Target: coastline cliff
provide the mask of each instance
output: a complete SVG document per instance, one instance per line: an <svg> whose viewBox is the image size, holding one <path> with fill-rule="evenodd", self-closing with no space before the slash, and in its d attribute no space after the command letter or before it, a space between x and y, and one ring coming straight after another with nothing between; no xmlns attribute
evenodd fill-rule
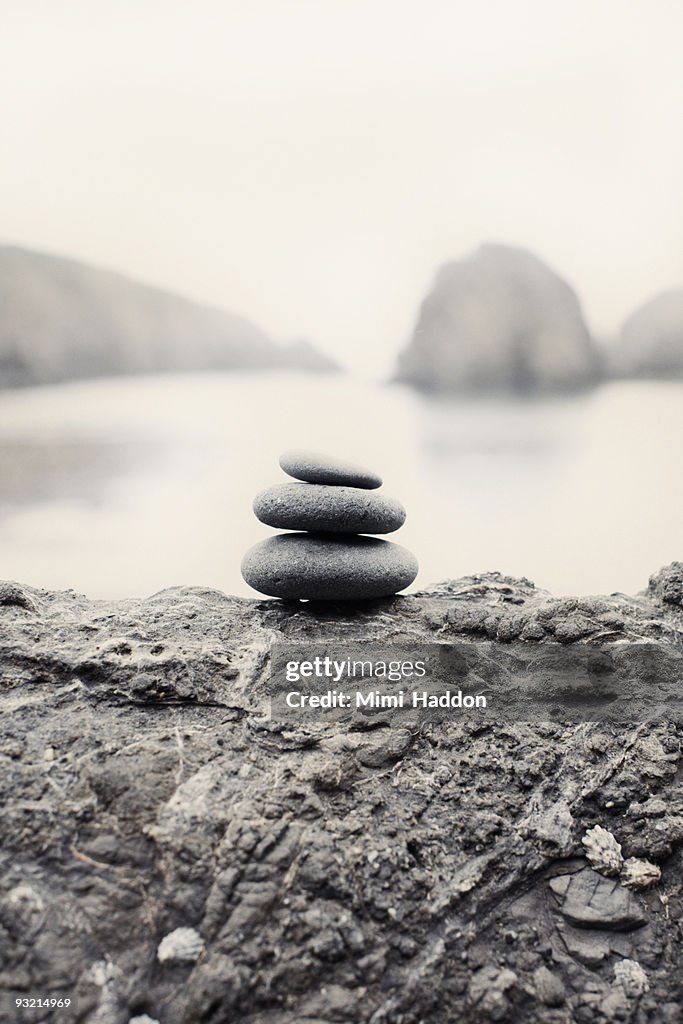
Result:
<svg viewBox="0 0 683 1024"><path fill-rule="evenodd" d="M191 301L181 296L81 262L12 246L0 246L0 388L50 384L89 377L181 371L291 368L326 372L339 367L305 340L296 340L287 345L275 342L263 330L237 314Z"/></svg>

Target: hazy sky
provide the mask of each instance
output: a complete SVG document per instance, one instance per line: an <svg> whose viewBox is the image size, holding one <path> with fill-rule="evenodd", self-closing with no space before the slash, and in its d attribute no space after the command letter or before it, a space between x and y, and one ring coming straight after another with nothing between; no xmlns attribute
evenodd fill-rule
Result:
<svg viewBox="0 0 683 1024"><path fill-rule="evenodd" d="M678 0L197 0L0 0L0 237L9 241L83 258L242 312L278 336L306 335L347 363L382 373L410 332L419 302L439 264L489 239L522 244L544 257L577 287L594 330L609 333L634 306L662 288L683 283L683 3Z"/></svg>

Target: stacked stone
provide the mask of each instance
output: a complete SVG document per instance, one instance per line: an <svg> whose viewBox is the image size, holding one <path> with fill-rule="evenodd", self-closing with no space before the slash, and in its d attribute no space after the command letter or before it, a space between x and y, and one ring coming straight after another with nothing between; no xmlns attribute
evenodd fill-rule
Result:
<svg viewBox="0 0 683 1024"><path fill-rule="evenodd" d="M242 561L241 571L246 582L261 594L288 599L339 600L367 599L390 596L407 587L417 577L418 565L413 553L399 545L367 534L389 534L403 525L407 513L400 501L375 493L383 480L375 473L348 462L307 451L287 451L279 460L281 468L296 481L272 486L258 494L252 505L257 518L266 525L294 532L280 534L260 542L249 550Z"/></svg>

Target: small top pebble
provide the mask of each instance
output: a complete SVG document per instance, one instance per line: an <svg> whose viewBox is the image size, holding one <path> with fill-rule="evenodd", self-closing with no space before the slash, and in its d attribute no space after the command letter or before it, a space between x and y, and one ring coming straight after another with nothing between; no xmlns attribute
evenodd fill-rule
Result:
<svg viewBox="0 0 683 1024"><path fill-rule="evenodd" d="M292 449L280 455L279 464L286 474L298 480L311 483L348 486L369 489L375 489L382 485L382 478L374 472L348 461L307 450Z"/></svg>

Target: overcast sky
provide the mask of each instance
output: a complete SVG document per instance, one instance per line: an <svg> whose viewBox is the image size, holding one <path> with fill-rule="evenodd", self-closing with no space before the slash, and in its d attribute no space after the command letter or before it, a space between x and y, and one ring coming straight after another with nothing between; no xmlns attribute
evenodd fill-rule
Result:
<svg viewBox="0 0 683 1024"><path fill-rule="evenodd" d="M0 0L0 234L3 240L83 258L242 312L279 337L305 335L356 368L384 372L408 335L437 265L491 239L521 244L541 255L578 288L592 328L600 334L611 332L632 308L662 288L683 284L683 3L678 0L195 0Z"/></svg>

